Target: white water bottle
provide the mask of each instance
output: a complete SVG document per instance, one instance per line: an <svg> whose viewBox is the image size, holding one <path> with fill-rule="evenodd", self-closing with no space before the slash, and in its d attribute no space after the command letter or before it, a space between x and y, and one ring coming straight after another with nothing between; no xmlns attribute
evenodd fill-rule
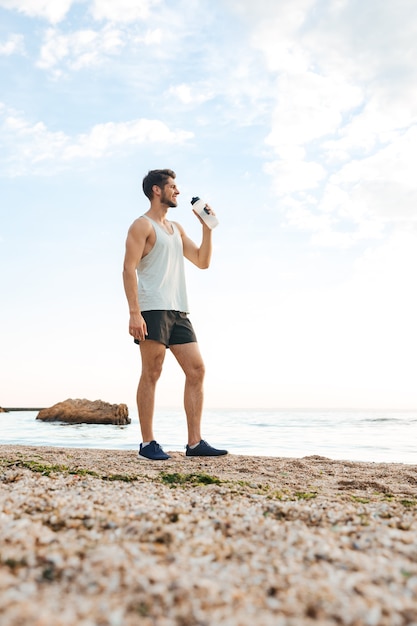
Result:
<svg viewBox="0 0 417 626"><path fill-rule="evenodd" d="M213 215L207 207L207 203L198 197L193 197L191 201L192 206L192 210L199 216L210 229L214 229L219 223L215 215Z"/></svg>

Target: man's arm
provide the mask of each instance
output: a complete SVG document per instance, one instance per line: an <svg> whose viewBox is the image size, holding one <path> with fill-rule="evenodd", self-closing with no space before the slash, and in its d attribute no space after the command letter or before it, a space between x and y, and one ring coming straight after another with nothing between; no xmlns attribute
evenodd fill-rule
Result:
<svg viewBox="0 0 417 626"><path fill-rule="evenodd" d="M123 281L125 293L128 303L130 316L129 323L129 333L136 339L143 341L147 333L146 323L141 314L140 305L138 299L138 290L136 269L143 255L145 249L148 233L148 225L146 220L139 218L133 223L128 232L126 243L126 248L123 269Z"/></svg>
<svg viewBox="0 0 417 626"><path fill-rule="evenodd" d="M212 252L212 231L197 214L196 214L202 225L202 241L199 247L187 236L182 226L177 223L176 224L180 231L183 243L183 253L186 258L200 269L207 269L210 264Z"/></svg>

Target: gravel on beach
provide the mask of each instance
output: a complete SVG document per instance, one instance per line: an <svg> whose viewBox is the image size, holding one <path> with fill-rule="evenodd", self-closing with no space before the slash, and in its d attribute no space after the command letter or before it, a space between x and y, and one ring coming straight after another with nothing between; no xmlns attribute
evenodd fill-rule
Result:
<svg viewBox="0 0 417 626"><path fill-rule="evenodd" d="M176 451L165 463L139 460L136 451L73 449L4 445L0 447L0 623L4 626L298 626L318 624L325 626L417 626L417 465L336 461L315 455L299 459L226 455L220 458L188 458Z"/></svg>

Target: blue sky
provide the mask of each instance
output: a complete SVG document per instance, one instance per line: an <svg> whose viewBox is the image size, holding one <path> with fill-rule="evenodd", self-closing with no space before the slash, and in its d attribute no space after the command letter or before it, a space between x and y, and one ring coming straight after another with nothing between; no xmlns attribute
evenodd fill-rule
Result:
<svg viewBox="0 0 417 626"><path fill-rule="evenodd" d="M413 0L141 0L0 0L0 247L1 335L0 406L47 406L71 396L134 404L140 357L128 334L128 314L121 278L125 236L132 221L149 207L140 185L148 169L166 166L176 170L181 202L170 214L198 242L201 227L191 212L190 199L196 194L209 200L219 218L212 267L203 272L187 265L191 315L207 365L206 404L212 407L326 407L417 408L415 373L417 301L415 293L417 250L415 157L417 144L417 6ZM181 406L183 377L169 353L158 389L158 405Z"/></svg>

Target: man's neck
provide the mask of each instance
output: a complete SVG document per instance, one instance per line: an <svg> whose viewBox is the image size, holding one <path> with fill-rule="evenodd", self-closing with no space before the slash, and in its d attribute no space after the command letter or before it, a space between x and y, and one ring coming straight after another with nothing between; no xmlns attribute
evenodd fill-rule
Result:
<svg viewBox="0 0 417 626"><path fill-rule="evenodd" d="M159 204L152 204L146 214L152 219L157 222L163 223L167 220L168 207L165 205Z"/></svg>

